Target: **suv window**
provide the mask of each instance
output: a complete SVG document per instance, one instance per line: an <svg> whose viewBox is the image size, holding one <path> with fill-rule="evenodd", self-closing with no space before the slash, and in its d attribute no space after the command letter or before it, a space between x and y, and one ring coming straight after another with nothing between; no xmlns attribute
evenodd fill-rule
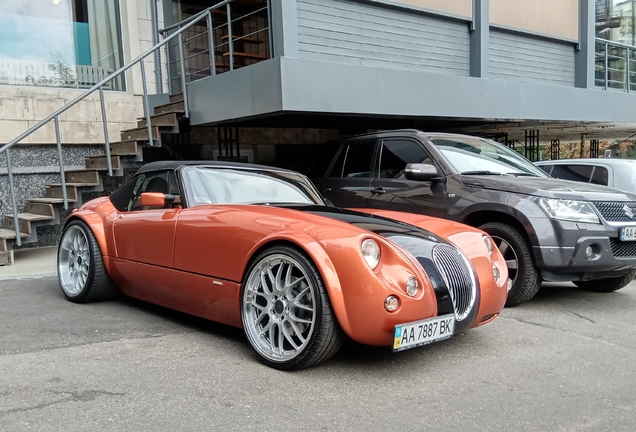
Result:
<svg viewBox="0 0 636 432"><path fill-rule="evenodd" d="M325 176L331 162L334 158L341 147L337 145L333 145L328 147L318 155L317 159L313 163L307 172L307 176L311 178L322 178Z"/></svg>
<svg viewBox="0 0 636 432"><path fill-rule="evenodd" d="M592 175L592 180L590 181L594 184L604 185L607 186L608 184L608 171L605 167L596 166Z"/></svg>
<svg viewBox="0 0 636 432"><path fill-rule="evenodd" d="M432 164L432 160L426 151L416 142L412 140L388 140L383 142L381 154L379 178L403 178L403 173L408 163L425 163Z"/></svg>
<svg viewBox="0 0 636 432"><path fill-rule="evenodd" d="M585 165L555 165L551 173L552 177L561 179L577 181L582 182L589 182L591 178L594 167Z"/></svg>
<svg viewBox="0 0 636 432"><path fill-rule="evenodd" d="M329 177L349 177L362 178L371 177L371 172L372 162L376 141L364 141L344 145L330 173Z"/></svg>

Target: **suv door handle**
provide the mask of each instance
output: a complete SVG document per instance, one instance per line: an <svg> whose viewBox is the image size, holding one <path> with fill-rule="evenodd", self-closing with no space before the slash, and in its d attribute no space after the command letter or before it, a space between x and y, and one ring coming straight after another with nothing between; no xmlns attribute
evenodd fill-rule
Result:
<svg viewBox="0 0 636 432"><path fill-rule="evenodd" d="M383 194L387 192L381 187L377 187L371 190L372 195L373 194Z"/></svg>

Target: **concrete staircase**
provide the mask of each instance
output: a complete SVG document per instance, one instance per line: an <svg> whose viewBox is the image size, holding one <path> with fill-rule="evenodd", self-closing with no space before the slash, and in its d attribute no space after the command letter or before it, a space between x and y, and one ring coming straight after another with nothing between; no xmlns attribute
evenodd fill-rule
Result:
<svg viewBox="0 0 636 432"><path fill-rule="evenodd" d="M124 169L135 169L143 163L143 148L150 146L161 146L161 133L179 133L180 125L185 124L183 94L170 95L170 103L154 107L154 114L150 117L153 142L149 142L146 118L138 119L137 128L121 131L120 141L110 143L111 160L113 175L120 178L119 184L123 183ZM45 246L38 239L37 228L43 226L60 225L65 222L68 212L64 212L62 188L62 184L45 184L45 197L32 197L26 201L23 211L18 216L19 232L23 244L35 243L39 246ZM85 157L85 169L64 171L69 209L80 207L83 202L83 194L90 193L91 198L109 193L104 188L108 170L107 157L102 155L89 155ZM4 228L0 228L0 265L10 265L14 259L13 249L16 237L15 226L13 214L4 214Z"/></svg>

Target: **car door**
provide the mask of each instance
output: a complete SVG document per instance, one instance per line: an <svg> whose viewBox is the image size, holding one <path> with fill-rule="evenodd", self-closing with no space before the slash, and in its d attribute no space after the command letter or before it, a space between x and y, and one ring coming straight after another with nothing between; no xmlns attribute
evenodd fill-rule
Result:
<svg viewBox="0 0 636 432"><path fill-rule="evenodd" d="M319 189L323 196L339 207L369 207L369 202L375 155L378 139L364 139L345 143L341 148L339 153L326 178L319 184Z"/></svg>
<svg viewBox="0 0 636 432"><path fill-rule="evenodd" d="M155 192L168 193L176 187L173 171L162 171L140 174L138 176L126 211L118 212L113 223L113 231L117 256L123 260L169 268L173 267L174 240L177 221L181 208L147 208L140 205L140 197L143 192Z"/></svg>
<svg viewBox="0 0 636 432"><path fill-rule="evenodd" d="M442 218L446 216L445 199L445 183L437 179L433 181L417 181L405 179L404 170L409 163L419 163L435 165L442 177L441 170L436 165L430 154L421 143L413 139L407 138L392 138L382 140L380 148L377 173L371 182L370 207L424 214Z"/></svg>

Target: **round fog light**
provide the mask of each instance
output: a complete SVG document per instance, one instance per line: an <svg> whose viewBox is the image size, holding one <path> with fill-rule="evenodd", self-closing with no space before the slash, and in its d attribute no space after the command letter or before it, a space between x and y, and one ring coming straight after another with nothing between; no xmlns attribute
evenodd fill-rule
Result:
<svg viewBox="0 0 636 432"><path fill-rule="evenodd" d="M385 309L389 312L393 312L394 311L398 308L399 304L398 298L390 294L385 300L384 305Z"/></svg>
<svg viewBox="0 0 636 432"><path fill-rule="evenodd" d="M416 278L412 276L408 280L406 284L406 291L409 296L413 297L417 294L419 286L418 282Z"/></svg>

